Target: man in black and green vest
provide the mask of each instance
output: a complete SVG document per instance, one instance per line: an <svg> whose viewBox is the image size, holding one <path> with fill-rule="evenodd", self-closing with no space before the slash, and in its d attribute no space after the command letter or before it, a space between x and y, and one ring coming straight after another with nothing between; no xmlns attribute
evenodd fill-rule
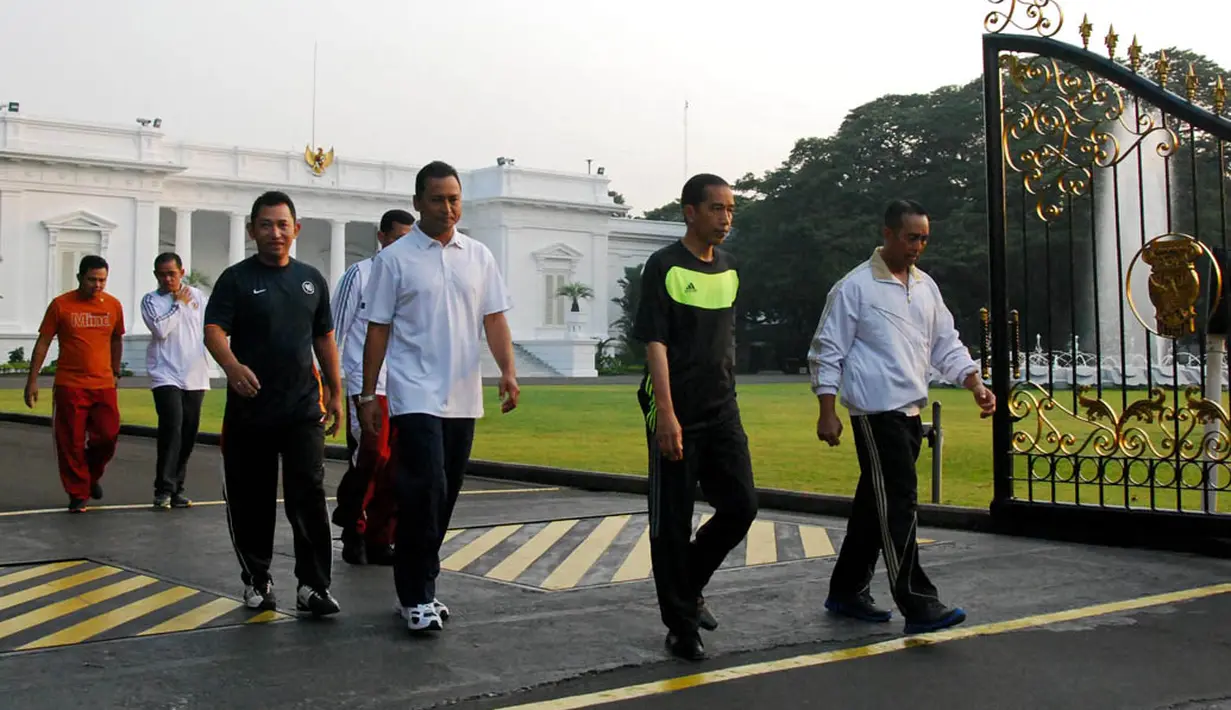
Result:
<svg viewBox="0 0 1231 710"><path fill-rule="evenodd" d="M716 175L700 174L689 179L682 189L681 203L687 228L683 239L652 254L643 267L641 297L634 325L634 337L647 344L647 367L637 395L645 417L649 456L649 534L654 578L663 622L668 627L667 650L677 657L698 661L706 656L698 628L715 629L718 624L706 606L701 592L729 552L743 539L758 511L747 439L736 402L734 375L734 307L739 286L738 272L731 255L717 248L731 230L735 199L728 183ZM694 502L697 483L716 513L691 538Z"/></svg>

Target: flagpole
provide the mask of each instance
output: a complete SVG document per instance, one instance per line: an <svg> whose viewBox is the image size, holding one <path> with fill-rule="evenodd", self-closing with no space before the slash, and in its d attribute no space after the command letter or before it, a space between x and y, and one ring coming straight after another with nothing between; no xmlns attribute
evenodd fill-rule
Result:
<svg viewBox="0 0 1231 710"><path fill-rule="evenodd" d="M311 132L312 140L312 147L316 148L315 135L317 96L317 56L318 42L314 40L313 67L312 100L312 128Z"/></svg>
<svg viewBox="0 0 1231 710"><path fill-rule="evenodd" d="M687 98L684 103L683 122L684 148L684 174L683 178L686 182L688 178L688 120L688 115L689 103Z"/></svg>

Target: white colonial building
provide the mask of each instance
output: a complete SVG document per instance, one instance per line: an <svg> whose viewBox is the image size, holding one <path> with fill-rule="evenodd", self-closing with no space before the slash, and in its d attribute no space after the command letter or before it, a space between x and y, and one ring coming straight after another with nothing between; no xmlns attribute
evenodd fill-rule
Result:
<svg viewBox="0 0 1231 710"><path fill-rule="evenodd" d="M254 197L269 189L284 190L294 199L303 228L293 255L319 268L335 286L347 266L374 253L376 226L383 211L392 208L410 209L417 166L348 158L343 151L323 170L315 170L309 154L170 142L160 129L141 123L132 127L42 119L8 111L0 114L0 348L32 350L38 325L50 298L75 286L76 267L83 254L101 254L111 266L108 291L122 301L129 330L124 357L133 372L143 372L148 334L137 309L142 294L156 287L152 263L159 251L179 252L187 269L211 281L227 266L255 252L244 228ZM509 316L522 376L594 376L595 342L609 336L610 326L621 314L613 302L625 267L641 264L652 251L682 236L682 225L631 219L609 198L607 176L528 169L507 163L461 172L464 202L461 230L486 244L496 256L514 299ZM582 301L580 314L570 313L570 300L554 295L559 285L580 281L594 291L594 299ZM485 374L495 374L494 363L485 360Z"/></svg>

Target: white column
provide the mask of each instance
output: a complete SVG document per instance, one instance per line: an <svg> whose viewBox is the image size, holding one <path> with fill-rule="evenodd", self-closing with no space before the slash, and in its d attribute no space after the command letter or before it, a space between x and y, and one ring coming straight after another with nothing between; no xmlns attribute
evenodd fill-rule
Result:
<svg viewBox="0 0 1231 710"><path fill-rule="evenodd" d="M289 256L292 258L296 258L298 241L303 235L302 230L297 238L293 241L291 243L289 250Z"/></svg>
<svg viewBox="0 0 1231 710"><path fill-rule="evenodd" d="M591 285L594 295L589 304L590 315L588 323L591 334L600 338L607 338L609 329L608 260L609 240L607 234L593 233L591 237L591 262L592 268Z"/></svg>
<svg viewBox="0 0 1231 710"><path fill-rule="evenodd" d="M242 212L231 212L230 217L229 248L228 249L228 265L232 265L242 261L245 257L245 221L246 215Z"/></svg>
<svg viewBox="0 0 1231 710"><path fill-rule="evenodd" d="M23 220L23 192L15 190L2 190L0 194L0 261L5 262L4 275L6 282L0 286L0 311L3 321L11 323L20 320L25 316L30 319L19 326L32 332L36 329L48 299L44 300L44 289L39 289L37 270L28 270L21 267L23 259L32 259L34 255L27 252L22 239L25 224ZM45 290L50 291L49 284L45 284Z"/></svg>
<svg viewBox="0 0 1231 710"><path fill-rule="evenodd" d="M160 211L159 204L151 200L137 200L135 236L132 270L134 278L132 299L125 304L125 325L129 335L149 333L139 313L140 300L145 293L154 289L157 285L153 272L155 259L159 253ZM135 364L129 357L130 369L137 369L134 364L144 367L144 359Z"/></svg>
<svg viewBox="0 0 1231 710"><path fill-rule="evenodd" d="M176 218L175 243L175 251L180 256L183 267L186 273L191 271L192 231L192 217L194 210L182 208L175 208Z"/></svg>
<svg viewBox="0 0 1231 710"><path fill-rule="evenodd" d="M345 233L347 222L343 220L331 220L330 259L330 283L331 289L336 289L346 268L346 246Z"/></svg>

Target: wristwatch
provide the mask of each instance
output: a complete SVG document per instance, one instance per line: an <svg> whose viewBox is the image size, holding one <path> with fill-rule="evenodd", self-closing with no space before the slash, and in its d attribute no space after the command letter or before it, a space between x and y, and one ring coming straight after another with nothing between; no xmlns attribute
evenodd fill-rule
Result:
<svg viewBox="0 0 1231 710"><path fill-rule="evenodd" d="M373 394L369 395L364 395L362 394L357 396L357 402L360 404L365 404L376 400L377 395Z"/></svg>

